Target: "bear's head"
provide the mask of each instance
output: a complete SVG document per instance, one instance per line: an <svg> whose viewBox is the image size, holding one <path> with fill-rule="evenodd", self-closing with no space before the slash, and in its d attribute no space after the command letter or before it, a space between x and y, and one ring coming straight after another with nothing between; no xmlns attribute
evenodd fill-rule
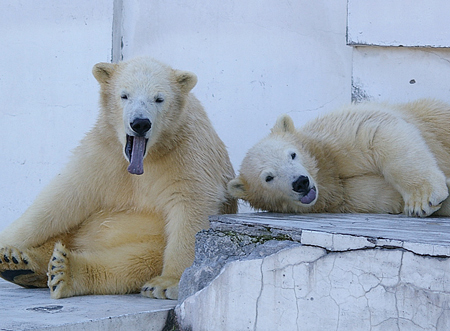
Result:
<svg viewBox="0 0 450 331"><path fill-rule="evenodd" d="M123 154L130 163L128 169L130 173L139 175L143 173L143 162L149 150L156 144L167 144L166 150L170 150L170 133L177 131L182 124L183 110L189 93L198 81L195 74L185 71L175 70L149 57L140 57L129 61L121 62L117 64L105 63L98 63L93 68L93 75L101 85L101 100L103 113L101 120L105 122L98 125L107 125L106 130L114 129L123 148Z"/></svg>
<svg viewBox="0 0 450 331"><path fill-rule="evenodd" d="M239 176L228 183L228 190L231 195L249 202L253 208L274 212L306 212L315 204L319 193L314 179L317 174L316 161L308 152L303 149L300 142L292 120L288 115L279 117L269 136L263 139L248 151L242 163Z"/></svg>

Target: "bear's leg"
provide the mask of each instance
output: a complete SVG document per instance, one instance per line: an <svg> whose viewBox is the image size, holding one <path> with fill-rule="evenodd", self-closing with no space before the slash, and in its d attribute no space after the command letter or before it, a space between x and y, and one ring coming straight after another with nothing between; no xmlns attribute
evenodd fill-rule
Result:
<svg viewBox="0 0 450 331"><path fill-rule="evenodd" d="M148 297L163 299L178 299L178 287L180 278L184 270L192 264L194 260L195 250L195 236L197 232L208 227L207 215L215 212L207 213L204 215L192 213L191 207L180 204L172 208L168 215L168 222L165 229L166 230L167 242L164 254L164 264L163 271L161 275L149 280L142 289L141 294ZM185 219L188 214L195 215L190 219Z"/></svg>
<svg viewBox="0 0 450 331"><path fill-rule="evenodd" d="M84 251L71 251L61 244L57 242L48 266L48 284L52 298L56 299L78 295L99 294L117 294L138 293L146 280L160 274L162 270L162 249L160 245L151 246L147 243L138 243L121 246L94 252Z"/></svg>
<svg viewBox="0 0 450 331"><path fill-rule="evenodd" d="M380 124L375 131L372 142L370 147L373 153L374 161L385 178L390 183L399 191L403 198L404 202L404 211L405 215L425 217L440 209L442 203L449 195L445 175L438 166L436 159L423 138L419 130L413 125L402 120L398 119L389 122Z"/></svg>
<svg viewBox="0 0 450 331"><path fill-rule="evenodd" d="M21 250L12 246L7 246L0 249L0 277L6 280L27 288L32 288L47 287L47 266L52 252L52 248L55 243L55 239L37 247L25 250Z"/></svg>

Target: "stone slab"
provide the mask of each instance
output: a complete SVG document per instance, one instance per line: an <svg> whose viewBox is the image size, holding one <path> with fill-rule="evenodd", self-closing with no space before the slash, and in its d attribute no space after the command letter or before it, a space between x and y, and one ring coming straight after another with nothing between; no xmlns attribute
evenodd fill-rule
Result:
<svg viewBox="0 0 450 331"><path fill-rule="evenodd" d="M356 331L360 330L381 331L391 330L402 331L450 331L450 218L410 218L397 215L325 214L293 215L262 213L211 216L211 228L197 234L196 257L193 265L184 272L180 285L181 301L175 309L180 330L259 330Z"/></svg>
<svg viewBox="0 0 450 331"><path fill-rule="evenodd" d="M288 234L291 238L305 244L320 246L333 251L338 251L358 248L361 244L370 247L380 246L403 247L418 254L437 256L450 256L450 218L444 217L412 218L401 215L367 214L305 214L301 215L287 214L257 213L248 213L250 214L221 215L211 217L212 229L235 229L240 225L250 228L265 227L273 233L278 230ZM333 247L332 238L340 237L336 241L341 246ZM349 246L346 248L342 241L349 241ZM364 238L361 242L353 238ZM300 241L297 236L301 236Z"/></svg>
<svg viewBox="0 0 450 331"><path fill-rule="evenodd" d="M49 289L25 289L0 279L0 331L7 331L55 331L78 331L131 330L135 331L144 330L161 331L166 327L171 330L166 323L167 317L177 303L172 300L159 300L142 297L138 294L122 295L99 295L74 297L57 300L51 299Z"/></svg>

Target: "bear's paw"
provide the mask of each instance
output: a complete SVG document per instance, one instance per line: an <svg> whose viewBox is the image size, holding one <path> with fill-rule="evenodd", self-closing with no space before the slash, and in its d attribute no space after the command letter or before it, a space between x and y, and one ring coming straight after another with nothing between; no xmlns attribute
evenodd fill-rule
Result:
<svg viewBox="0 0 450 331"><path fill-rule="evenodd" d="M425 217L430 215L440 209L443 203L449 195L447 186L443 180L435 185L424 185L418 186L415 191L409 194L405 194L404 199L405 200L404 213L409 216Z"/></svg>
<svg viewBox="0 0 450 331"><path fill-rule="evenodd" d="M179 279L174 277L169 277L159 276L152 279L143 286L141 292L142 295L147 297L161 299L169 299L176 300L178 297L178 289Z"/></svg>
<svg viewBox="0 0 450 331"><path fill-rule="evenodd" d="M73 296L71 276L70 265L69 261L70 253L66 247L60 243L56 243L54 249L52 256L50 259L48 269L48 286L50 289L51 298L58 299Z"/></svg>
<svg viewBox="0 0 450 331"><path fill-rule="evenodd" d="M47 278L45 274L41 274L35 270L33 261L27 254L14 247L9 246L9 247L0 248L0 277L8 281L27 288L45 287Z"/></svg>

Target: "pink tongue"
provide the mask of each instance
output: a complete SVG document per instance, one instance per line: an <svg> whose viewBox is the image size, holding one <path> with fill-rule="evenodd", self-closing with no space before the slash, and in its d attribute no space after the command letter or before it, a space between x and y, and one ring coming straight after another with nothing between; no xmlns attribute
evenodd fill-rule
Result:
<svg viewBox="0 0 450 331"><path fill-rule="evenodd" d="M311 189L306 196L302 197L300 200L303 204L310 204L316 197L316 193L315 189Z"/></svg>
<svg viewBox="0 0 450 331"><path fill-rule="evenodd" d="M128 168L128 172L132 174L139 175L143 174L144 171L143 166L143 162L145 149L146 141L145 137L135 137L137 136L133 137L133 144L132 148L130 164Z"/></svg>

